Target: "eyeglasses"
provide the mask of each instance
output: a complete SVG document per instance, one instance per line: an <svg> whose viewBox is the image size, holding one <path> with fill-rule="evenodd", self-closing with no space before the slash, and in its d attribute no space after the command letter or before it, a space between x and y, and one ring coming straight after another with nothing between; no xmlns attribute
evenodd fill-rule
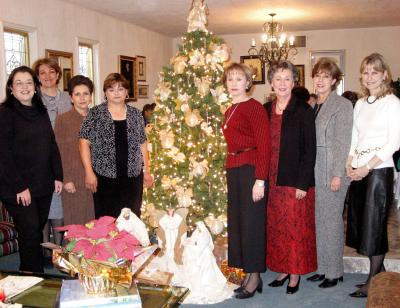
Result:
<svg viewBox="0 0 400 308"><path fill-rule="evenodd" d="M34 86L34 82L32 80L30 81L24 82L18 81L14 82L13 85L16 88L20 89L24 87L24 86L28 87L32 87Z"/></svg>

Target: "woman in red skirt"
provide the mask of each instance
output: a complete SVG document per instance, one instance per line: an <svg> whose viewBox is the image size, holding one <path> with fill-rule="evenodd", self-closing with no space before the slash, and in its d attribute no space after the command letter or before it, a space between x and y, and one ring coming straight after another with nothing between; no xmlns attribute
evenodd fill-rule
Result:
<svg viewBox="0 0 400 308"><path fill-rule="evenodd" d="M282 61L271 66L268 72L268 79L276 94L276 100L266 106L270 119L271 145L271 159L269 179L270 185L267 209L267 267L271 270L279 273L276 279L268 285L272 287L281 287L288 278L287 293L292 294L298 291L300 280L300 275L315 271L317 267L316 254L316 244L314 214L314 168L316 153L316 142L314 117L312 108L304 101L292 96L291 92L298 77L297 69L289 61Z"/></svg>

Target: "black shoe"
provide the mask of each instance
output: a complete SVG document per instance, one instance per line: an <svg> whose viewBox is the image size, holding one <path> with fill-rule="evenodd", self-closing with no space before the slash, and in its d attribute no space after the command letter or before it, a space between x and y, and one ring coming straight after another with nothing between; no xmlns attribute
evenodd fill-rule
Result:
<svg viewBox="0 0 400 308"><path fill-rule="evenodd" d="M263 286L263 282L260 278L260 281L257 287L254 291L250 292L248 291L244 288L239 292L235 295L235 298L240 299L244 299L253 297L256 291L259 293L262 293Z"/></svg>
<svg viewBox="0 0 400 308"><path fill-rule="evenodd" d="M297 292L299 288L301 278L299 275L299 279L296 285L297 286L292 287L288 285L290 284L288 282L286 293L289 294L293 294Z"/></svg>
<svg viewBox="0 0 400 308"><path fill-rule="evenodd" d="M339 277L339 278L330 279L326 278L324 280L319 286L321 288L328 288L333 287L337 285L338 281L343 282L343 277Z"/></svg>
<svg viewBox="0 0 400 308"><path fill-rule="evenodd" d="M285 282L285 281L289 279L290 275L288 273L283 279L279 280L275 279L275 280L268 284L268 286L273 287L278 287L282 286Z"/></svg>
<svg viewBox="0 0 400 308"><path fill-rule="evenodd" d="M367 293L364 292L360 290L358 290L354 292L349 294L349 296L356 298L363 298L367 297Z"/></svg>
<svg viewBox="0 0 400 308"><path fill-rule="evenodd" d="M325 275L314 274L314 275L307 278L306 280L309 281L315 282L319 281L323 281L325 279Z"/></svg>
<svg viewBox="0 0 400 308"><path fill-rule="evenodd" d="M362 283L354 285L358 288L360 288L367 284L368 283L364 282Z"/></svg>
<svg viewBox="0 0 400 308"><path fill-rule="evenodd" d="M244 288L242 285L232 291L235 293L239 293L243 291L244 289Z"/></svg>

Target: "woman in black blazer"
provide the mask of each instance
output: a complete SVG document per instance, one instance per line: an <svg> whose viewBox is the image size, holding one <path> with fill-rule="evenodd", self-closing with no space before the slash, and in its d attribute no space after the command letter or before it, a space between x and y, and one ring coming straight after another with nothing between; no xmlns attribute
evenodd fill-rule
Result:
<svg viewBox="0 0 400 308"><path fill-rule="evenodd" d="M42 238L42 232L48 216L53 192L61 193L63 175L60 155L47 111L41 99L39 83L33 71L25 65L12 70L6 85L6 98L0 108L0 122L2 126L0 133L0 198L6 208L13 218L18 234L20 261L20 271L43 272L43 259L41 246Z"/></svg>
<svg viewBox="0 0 400 308"><path fill-rule="evenodd" d="M316 267L316 250L314 212L314 168L316 152L316 142L314 117L312 109L306 102L294 96L291 92L298 77L298 73L293 64L287 61L282 61L271 65L268 74L268 79L276 94L276 100L266 106L267 111L270 118L271 156L269 179L270 186L267 209L267 267L271 270L279 273L275 280L268 285L272 287L281 287L288 279L287 294L292 294L298 291L300 280L300 275L315 271Z"/></svg>

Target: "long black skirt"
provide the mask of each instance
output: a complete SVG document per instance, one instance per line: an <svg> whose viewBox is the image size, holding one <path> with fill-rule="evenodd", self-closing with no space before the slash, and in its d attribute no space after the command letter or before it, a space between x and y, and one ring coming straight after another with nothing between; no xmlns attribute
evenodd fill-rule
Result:
<svg viewBox="0 0 400 308"><path fill-rule="evenodd" d="M118 217L122 209L126 207L130 208L140 219L143 190L143 172L136 177L117 177L116 179L104 177L97 174L98 185L97 186L97 192L93 194L95 213L96 220L102 216L107 216Z"/></svg>
<svg viewBox="0 0 400 308"><path fill-rule="evenodd" d="M358 253L368 256L373 256L385 254L388 250L387 223L389 210L392 203L393 174L393 168L383 168L379 169L374 169L364 178L360 181L353 181L350 186L349 195L349 202L347 218L347 224L346 245L356 249Z"/></svg>
<svg viewBox="0 0 400 308"><path fill-rule="evenodd" d="M245 165L240 167L227 169L228 207L228 264L229 266L243 269L246 273L261 272L266 272L266 208L268 192L268 181L265 182L265 186L264 198L257 202L252 201L252 189L255 182L254 172L255 168L249 165Z"/></svg>

